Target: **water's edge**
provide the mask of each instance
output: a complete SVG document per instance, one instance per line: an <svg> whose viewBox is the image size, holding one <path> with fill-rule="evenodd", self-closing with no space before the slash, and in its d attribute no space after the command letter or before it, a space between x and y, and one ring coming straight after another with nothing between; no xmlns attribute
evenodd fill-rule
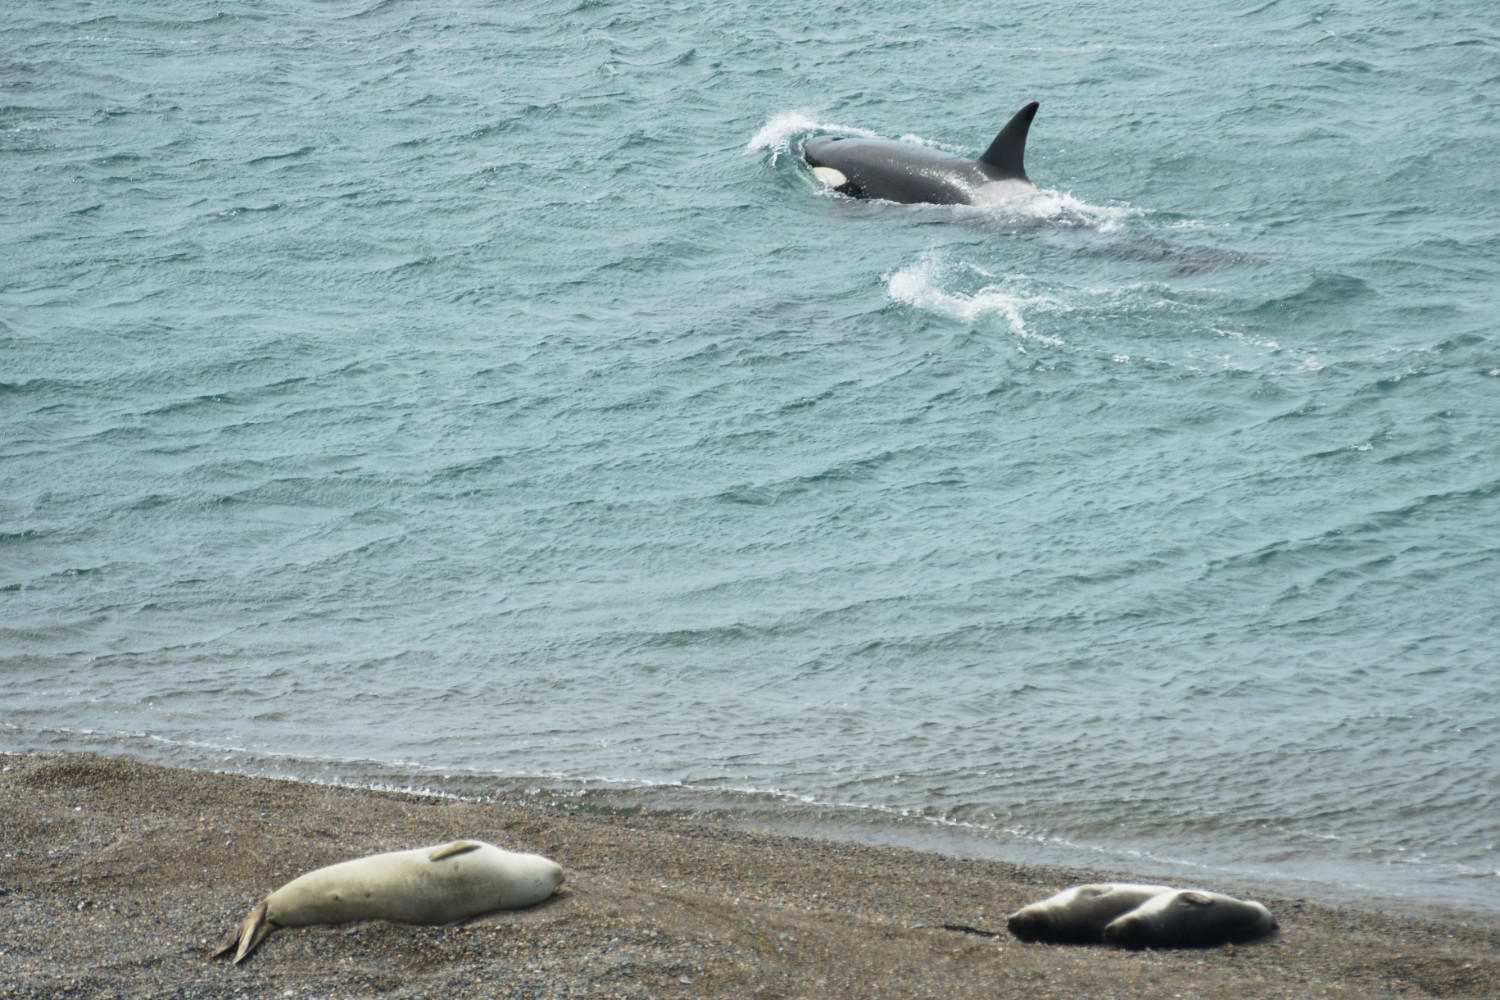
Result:
<svg viewBox="0 0 1500 1000"><path fill-rule="evenodd" d="M200 771L369 791L468 801L517 803L549 809L682 820L756 832L912 850L955 858L999 862L1058 871L1059 884L1098 880L1152 881L1211 889L1249 897L1256 895L1461 923L1500 920L1500 906L1485 908L1483 893L1470 896L1398 892L1386 887L1200 863L1052 838L1031 837L929 815L847 803L832 803L770 789L724 788L537 775L506 775L365 760L307 760L284 755L272 758L157 741L167 752L151 752L149 746L125 746L56 734L46 747L16 740L14 733L0 733L0 756L90 755L126 759L175 770Z"/></svg>

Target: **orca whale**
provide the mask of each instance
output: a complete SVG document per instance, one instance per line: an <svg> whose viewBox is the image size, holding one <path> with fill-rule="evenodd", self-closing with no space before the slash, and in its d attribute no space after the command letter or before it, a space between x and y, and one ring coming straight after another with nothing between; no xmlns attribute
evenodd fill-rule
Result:
<svg viewBox="0 0 1500 1000"><path fill-rule="evenodd" d="M1032 102L1015 114L981 156L972 160L929 148L896 141L821 135L805 141L802 156L817 177L838 191L855 198L881 199L900 203L963 204L984 204L1036 189L1024 170L1023 160L1028 131L1040 104Z"/></svg>

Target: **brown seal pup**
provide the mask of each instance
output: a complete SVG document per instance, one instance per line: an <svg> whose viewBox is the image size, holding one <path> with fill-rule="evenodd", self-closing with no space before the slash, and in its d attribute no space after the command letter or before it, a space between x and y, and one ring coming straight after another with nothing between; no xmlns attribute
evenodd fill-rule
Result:
<svg viewBox="0 0 1500 1000"><path fill-rule="evenodd" d="M1277 922L1268 909L1258 902L1238 899L1226 895L1198 890L1181 890L1155 896L1107 925L1103 932L1104 940L1110 944L1131 949L1209 947L1231 942L1242 942L1266 936L1277 928Z"/></svg>
<svg viewBox="0 0 1500 1000"><path fill-rule="evenodd" d="M1154 897L1173 892L1169 886L1122 883L1101 883L1075 886L1037 903L1031 904L1010 915L1007 924L1009 931L1022 941L1041 941L1051 943L1102 943L1104 927L1120 916Z"/></svg>
<svg viewBox="0 0 1500 1000"><path fill-rule="evenodd" d="M242 962L270 933L282 927L378 919L429 925L449 923L492 911L530 906L547 898L565 880L561 866L542 856L509 852L483 841L464 840L431 847L380 854L331 865L302 875L271 894L254 909L214 953L216 958L237 947L233 962Z"/></svg>

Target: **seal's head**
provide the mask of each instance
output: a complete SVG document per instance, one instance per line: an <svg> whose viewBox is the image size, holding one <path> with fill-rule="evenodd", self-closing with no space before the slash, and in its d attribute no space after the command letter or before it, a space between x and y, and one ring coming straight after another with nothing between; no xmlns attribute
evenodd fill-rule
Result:
<svg viewBox="0 0 1500 1000"><path fill-rule="evenodd" d="M1038 940L1045 936L1043 925L1045 921L1042 914L1027 908L1010 915L1007 922L1007 928L1016 938L1028 942Z"/></svg>
<svg viewBox="0 0 1500 1000"><path fill-rule="evenodd" d="M1118 947L1133 950L1140 950L1151 946L1153 938L1152 930L1147 919L1135 914L1126 914L1107 925L1102 933L1106 943Z"/></svg>
<svg viewBox="0 0 1500 1000"><path fill-rule="evenodd" d="M548 897L564 882L565 875L561 866L547 858L537 855L521 854L510 856L511 882L503 886L497 900L497 908L509 909L532 904Z"/></svg>

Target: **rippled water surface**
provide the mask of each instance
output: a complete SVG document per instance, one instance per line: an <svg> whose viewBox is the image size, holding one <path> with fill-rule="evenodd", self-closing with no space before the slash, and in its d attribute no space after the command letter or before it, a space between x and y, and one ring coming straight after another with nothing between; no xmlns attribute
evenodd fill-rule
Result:
<svg viewBox="0 0 1500 1000"><path fill-rule="evenodd" d="M1310 879L1316 892L1427 899L1500 912L1500 35L1489 3L1021 4L990 10L948 4L281 2L147 4L18 1L0 11L0 748L105 749L181 764L476 793L598 797L982 854L1163 872L1185 880ZM827 131L902 139L971 156L1028 100L1041 101L1026 159L1037 193L983 208L859 203L821 188L796 156L805 138Z"/></svg>

